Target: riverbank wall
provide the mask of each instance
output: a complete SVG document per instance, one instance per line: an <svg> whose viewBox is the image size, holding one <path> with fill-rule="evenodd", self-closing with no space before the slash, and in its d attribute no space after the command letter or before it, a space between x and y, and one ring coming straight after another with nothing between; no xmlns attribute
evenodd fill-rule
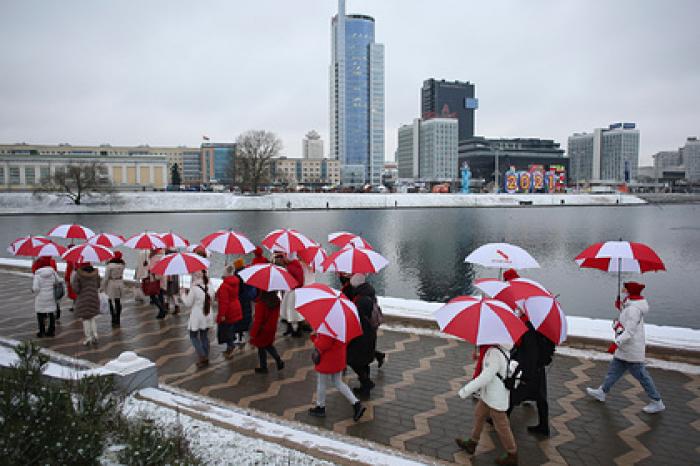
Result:
<svg viewBox="0 0 700 466"><path fill-rule="evenodd" d="M433 194L315 193L278 193L255 196L246 196L227 193L151 192L137 193L122 193L100 199L87 199L82 205L75 205L64 197L53 195L34 196L30 193L0 193L0 215L82 213L151 213L211 211L279 211L302 210L364 209L447 208L472 207L476 208L513 207L531 207L643 205L647 202L636 196L624 194Z"/></svg>
<svg viewBox="0 0 700 466"><path fill-rule="evenodd" d="M700 204L700 193L646 193L642 194L637 194L638 197L652 204Z"/></svg>

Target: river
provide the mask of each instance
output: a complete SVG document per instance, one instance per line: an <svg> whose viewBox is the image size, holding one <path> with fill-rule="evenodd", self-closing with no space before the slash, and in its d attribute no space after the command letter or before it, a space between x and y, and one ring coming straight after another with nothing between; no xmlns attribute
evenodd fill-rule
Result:
<svg viewBox="0 0 700 466"><path fill-rule="evenodd" d="M464 263L465 255L483 243L504 241L519 245L531 253L541 265L541 269L523 271L523 275L539 281L559 296L565 312L571 315L601 318L614 317L612 302L616 294L617 275L589 269L579 269L573 261L574 257L589 245L599 241L622 239L647 243L661 256L668 270L660 273L626 274L623 278L644 282L651 309L646 322L700 329L700 205L647 205L633 207L453 208L382 210L277 211L141 214L78 214L6 216L1 218L0 244L6 245L16 238L30 233L43 234L57 224L75 222L88 226L96 231L113 232L129 235L148 229L163 232L171 230L195 241L216 230L231 228L243 232L257 244L271 230L282 227L295 228L325 245L328 233L344 229L360 234L391 262L384 270L370 279L381 295L432 301L445 301L455 296L471 292L474 277L496 277L498 271ZM213 258L213 276L220 275L223 261L221 256ZM129 249L121 248L129 265L133 266L135 257ZM1 256L10 257L3 246ZM333 277L327 277L330 284L336 284Z"/></svg>

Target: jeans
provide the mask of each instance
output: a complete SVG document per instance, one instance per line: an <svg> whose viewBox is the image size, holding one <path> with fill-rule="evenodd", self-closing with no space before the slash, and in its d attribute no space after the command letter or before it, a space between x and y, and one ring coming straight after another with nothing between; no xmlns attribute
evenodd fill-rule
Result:
<svg viewBox="0 0 700 466"><path fill-rule="evenodd" d="M114 300L109 299L109 305L111 317L112 324L120 324L120 318L122 309L121 302L119 298L115 298Z"/></svg>
<svg viewBox="0 0 700 466"><path fill-rule="evenodd" d="M165 317L166 313L164 302L164 296L162 288L157 295L151 296L153 300L153 304L157 307L159 312L156 317L161 319Z"/></svg>
<svg viewBox="0 0 700 466"><path fill-rule="evenodd" d="M657 390L653 381L647 371L644 363L640 362L629 362L614 358L610 364L608 372L601 388L607 394L620 377L627 371L631 373L633 377L638 380L650 398L655 401L661 400L661 397Z"/></svg>
<svg viewBox="0 0 700 466"><path fill-rule="evenodd" d="M260 367L266 369L267 367L267 354L269 353L278 364L281 360L280 356L274 346L271 345L267 347L258 348L258 356L260 364Z"/></svg>
<svg viewBox="0 0 700 466"><path fill-rule="evenodd" d="M189 331L191 342L197 353L202 359L208 359L209 355L209 346L208 329Z"/></svg>
<svg viewBox="0 0 700 466"><path fill-rule="evenodd" d="M344 382L342 379L342 372L343 371L331 374L317 373L317 396L316 405L324 408L326 404L326 392L328 384L333 383L340 393L353 405L359 401L354 395L348 386Z"/></svg>
<svg viewBox="0 0 700 466"><path fill-rule="evenodd" d="M478 443L486 419L489 415L493 421L494 428L504 449L509 453L513 454L517 452L517 447L510 427L509 420L505 411L498 411L491 408L480 399L475 408L473 428L471 434L471 439Z"/></svg>

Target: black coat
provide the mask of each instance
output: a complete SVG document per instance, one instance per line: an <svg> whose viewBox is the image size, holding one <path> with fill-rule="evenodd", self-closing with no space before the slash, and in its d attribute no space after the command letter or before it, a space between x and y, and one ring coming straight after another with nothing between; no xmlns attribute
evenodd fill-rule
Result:
<svg viewBox="0 0 700 466"><path fill-rule="evenodd" d="M521 384L509 394L511 407L517 405L523 401L530 400L546 399L547 393L545 368L551 361L555 346L545 337L534 329L531 323L527 321L528 331L522 336L520 345L514 348L512 358L518 361L522 372Z"/></svg>
<svg viewBox="0 0 700 466"><path fill-rule="evenodd" d="M249 331L252 321L252 303L257 294L257 289L244 283L242 279L239 276L240 281L239 294L239 300L241 305L242 315L242 319L233 324L233 332L242 332Z"/></svg>
<svg viewBox="0 0 700 466"><path fill-rule="evenodd" d="M363 334L357 337L350 342L347 347L347 364L356 367L361 367L369 365L375 359L376 342L377 338L376 331L372 327L370 320L373 307L373 303L372 299L366 296L359 296L355 303L357 307L362 327Z"/></svg>
<svg viewBox="0 0 700 466"><path fill-rule="evenodd" d="M376 301L376 292L374 287L370 284L366 282L356 287L348 286L344 292L349 299L353 301L359 296L365 296L370 298L374 301Z"/></svg>

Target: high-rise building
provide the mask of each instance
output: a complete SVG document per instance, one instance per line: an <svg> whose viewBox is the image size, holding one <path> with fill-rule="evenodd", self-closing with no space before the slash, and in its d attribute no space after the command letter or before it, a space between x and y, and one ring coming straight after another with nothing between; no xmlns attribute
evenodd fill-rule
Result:
<svg viewBox="0 0 700 466"><path fill-rule="evenodd" d="M686 178L689 182L694 183L700 182L700 141L695 137L688 137L686 143L682 149L682 156L685 167Z"/></svg>
<svg viewBox="0 0 700 466"><path fill-rule="evenodd" d="M681 149L673 151L660 151L652 156L654 165L654 178L662 178L664 177L663 173L665 169L672 168L678 168L683 165L682 152Z"/></svg>
<svg viewBox="0 0 700 466"><path fill-rule="evenodd" d="M420 119L414 119L413 124L403 125L398 129L398 143L396 153L396 160L398 167L398 177L401 179L417 179L419 176L419 151L420 143L419 139L420 133L419 129L420 125Z"/></svg>
<svg viewBox="0 0 700 466"><path fill-rule="evenodd" d="M384 160L384 46L375 42L375 20L370 16L354 14L345 15L345 0L338 0L338 14L332 18L332 48L330 72L330 157L340 161L342 184L358 186L368 183L375 185L380 184Z"/></svg>
<svg viewBox="0 0 700 466"><path fill-rule="evenodd" d="M570 159L571 173L571 179L573 183L597 182L607 182L618 183L636 180L639 155L639 140L640 134L634 123L616 123L610 125L607 129L597 128L591 133L576 133L568 138L568 155Z"/></svg>
<svg viewBox="0 0 700 466"><path fill-rule="evenodd" d="M458 136L459 142L474 136L475 121L474 114L478 106L478 101L475 97L475 85L469 82L437 80L432 78L424 81L421 91L421 115L424 120L439 117L456 118L459 122Z"/></svg>
<svg viewBox="0 0 700 466"><path fill-rule="evenodd" d="M314 130L309 131L305 137L302 141L302 153L304 159L321 159L324 157L323 142L319 134Z"/></svg>
<svg viewBox="0 0 700 466"><path fill-rule="evenodd" d="M458 169L457 159L458 151L458 121L453 118L434 118L427 120L415 119L412 125L404 125L399 128L399 141L397 151L397 160L400 179L416 179L429 182L440 182L456 180Z"/></svg>

